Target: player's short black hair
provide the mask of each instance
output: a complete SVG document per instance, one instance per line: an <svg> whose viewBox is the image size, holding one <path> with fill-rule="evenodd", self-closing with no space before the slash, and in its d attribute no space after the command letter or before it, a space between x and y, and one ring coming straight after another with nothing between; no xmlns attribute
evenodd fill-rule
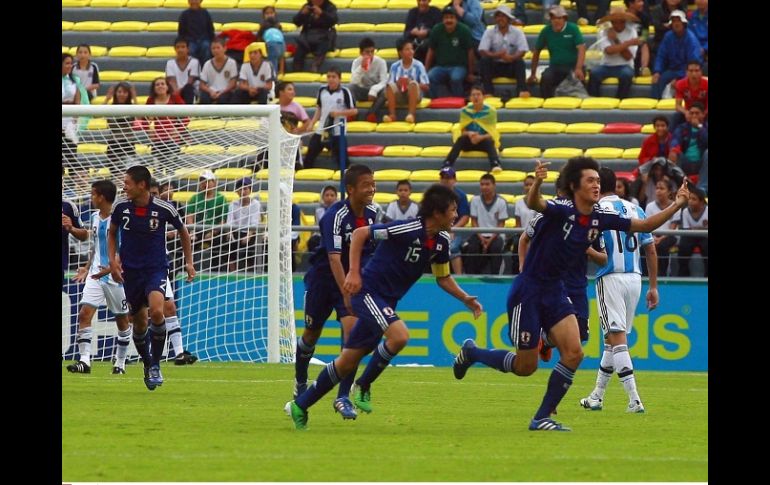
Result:
<svg viewBox="0 0 770 485"><path fill-rule="evenodd" d="M616 188L617 179L616 175L614 171L606 167L601 167L598 171L600 178L600 193L614 193Z"/></svg>
<svg viewBox="0 0 770 485"><path fill-rule="evenodd" d="M359 177L366 174L373 175L372 170L367 166L360 164L354 164L349 167L345 172L344 178L344 182L346 187L354 187L358 182Z"/></svg>
<svg viewBox="0 0 770 485"><path fill-rule="evenodd" d="M410 181L407 179L402 179L397 182L397 188L403 185L404 185L408 186L410 190L412 189L412 185Z"/></svg>
<svg viewBox="0 0 770 485"><path fill-rule="evenodd" d="M433 184L424 192L422 200L419 207L418 216L426 218L431 216L436 212L445 213L453 202L458 205L458 196L453 190L444 185L438 184Z"/></svg>
<svg viewBox="0 0 770 485"><path fill-rule="evenodd" d="M91 186L93 190L95 190L97 194L103 196L107 201L111 203L115 200L117 192L117 187L112 181L108 180L100 180L93 182Z"/></svg>
<svg viewBox="0 0 770 485"><path fill-rule="evenodd" d="M369 37L363 37L359 43L359 50L362 51L368 48L375 47L375 43L373 39Z"/></svg>
<svg viewBox="0 0 770 485"><path fill-rule="evenodd" d="M599 171L599 165L597 161L591 157L578 156L569 159L563 168L562 171L565 183L564 190L568 198L573 199L574 197L574 187L580 187L580 183L583 170L590 169L597 171Z"/></svg>
<svg viewBox="0 0 770 485"><path fill-rule="evenodd" d="M144 166L140 165L136 165L129 168L125 173L137 184L144 182L148 190L152 179L150 171Z"/></svg>

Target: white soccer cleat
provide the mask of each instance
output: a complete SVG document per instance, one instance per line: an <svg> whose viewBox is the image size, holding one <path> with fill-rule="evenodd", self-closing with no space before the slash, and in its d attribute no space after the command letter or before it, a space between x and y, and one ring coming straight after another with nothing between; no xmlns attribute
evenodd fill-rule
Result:
<svg viewBox="0 0 770 485"><path fill-rule="evenodd" d="M645 411L644 407L640 401L638 400L634 400L628 404L626 411L628 413L644 413Z"/></svg>
<svg viewBox="0 0 770 485"><path fill-rule="evenodd" d="M602 410L603 406L603 400L599 398L594 398L593 395L589 395L588 397L580 399L579 404L584 408L588 410L597 411Z"/></svg>

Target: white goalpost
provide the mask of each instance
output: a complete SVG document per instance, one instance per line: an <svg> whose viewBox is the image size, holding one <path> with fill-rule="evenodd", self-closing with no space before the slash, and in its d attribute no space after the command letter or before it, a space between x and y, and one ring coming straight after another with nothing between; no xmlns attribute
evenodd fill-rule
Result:
<svg viewBox="0 0 770 485"><path fill-rule="evenodd" d="M117 198L121 197L125 170L134 165L146 165L159 185L159 197L176 204L193 239L194 265L198 274L192 283L185 282L181 247L174 232L167 233L170 273L185 348L206 361L293 362L295 341L292 265L291 212L295 161L300 137L286 133L281 124L279 105L126 105L62 105L62 197L80 206L83 226L88 227L95 210L90 204L92 182L110 179L117 187ZM65 359L74 359L77 310L84 284L73 280L79 269L85 267L89 248L94 247L93 239L81 244L72 238L62 302L62 351ZM94 319L94 346L98 347L92 358L108 360L114 354L116 333L113 315L102 308Z"/></svg>

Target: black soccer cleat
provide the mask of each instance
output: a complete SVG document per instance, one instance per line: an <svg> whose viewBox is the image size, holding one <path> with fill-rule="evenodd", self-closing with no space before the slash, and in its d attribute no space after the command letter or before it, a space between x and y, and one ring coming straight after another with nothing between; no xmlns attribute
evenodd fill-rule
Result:
<svg viewBox="0 0 770 485"><path fill-rule="evenodd" d="M111 373L114 375L125 374L127 374L126 373L125 369L117 366L113 366L112 371Z"/></svg>
<svg viewBox="0 0 770 485"><path fill-rule="evenodd" d="M175 365L192 365L198 360L197 356L196 356L185 350L180 354L175 357L174 362Z"/></svg>
<svg viewBox="0 0 770 485"><path fill-rule="evenodd" d="M67 370L72 373L80 373L89 374L91 373L91 369L89 365L81 361L79 361L74 363L67 366Z"/></svg>

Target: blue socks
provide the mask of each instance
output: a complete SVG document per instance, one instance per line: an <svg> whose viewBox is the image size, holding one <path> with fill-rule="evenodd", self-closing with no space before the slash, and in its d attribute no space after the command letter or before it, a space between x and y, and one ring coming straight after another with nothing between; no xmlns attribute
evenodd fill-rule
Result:
<svg viewBox="0 0 770 485"><path fill-rule="evenodd" d="M309 345L304 341L301 335L297 340L295 367L295 381L302 383L307 381L309 363L314 353L315 347L314 345Z"/></svg>
<svg viewBox="0 0 770 485"><path fill-rule="evenodd" d="M370 388L371 384L387 367L391 361L397 354L390 351L387 347L385 342L383 340L375 350L368 364L361 377L356 382L363 390L367 390Z"/></svg>
<svg viewBox="0 0 770 485"><path fill-rule="evenodd" d="M555 410L573 382L575 370L569 368L560 361L555 366L550 376L546 392L540 407L534 417L535 420L546 418L550 416L552 411Z"/></svg>
<svg viewBox="0 0 770 485"><path fill-rule="evenodd" d="M472 362L477 362L482 363L490 367L498 370L502 372L513 372L513 365L515 357L515 353L510 351L493 349L491 350L477 347L467 350L466 353Z"/></svg>
<svg viewBox="0 0 770 485"><path fill-rule="evenodd" d="M297 405L304 410L306 410L318 401L336 385L340 380L335 367L334 362L331 362L320 372L314 384L308 387L308 389L295 400Z"/></svg>
<svg viewBox="0 0 770 485"><path fill-rule="evenodd" d="M149 329L145 329L145 332L141 335L134 332L132 336L133 341L138 353L142 360L145 367L150 367L151 363L150 346L150 334Z"/></svg>

